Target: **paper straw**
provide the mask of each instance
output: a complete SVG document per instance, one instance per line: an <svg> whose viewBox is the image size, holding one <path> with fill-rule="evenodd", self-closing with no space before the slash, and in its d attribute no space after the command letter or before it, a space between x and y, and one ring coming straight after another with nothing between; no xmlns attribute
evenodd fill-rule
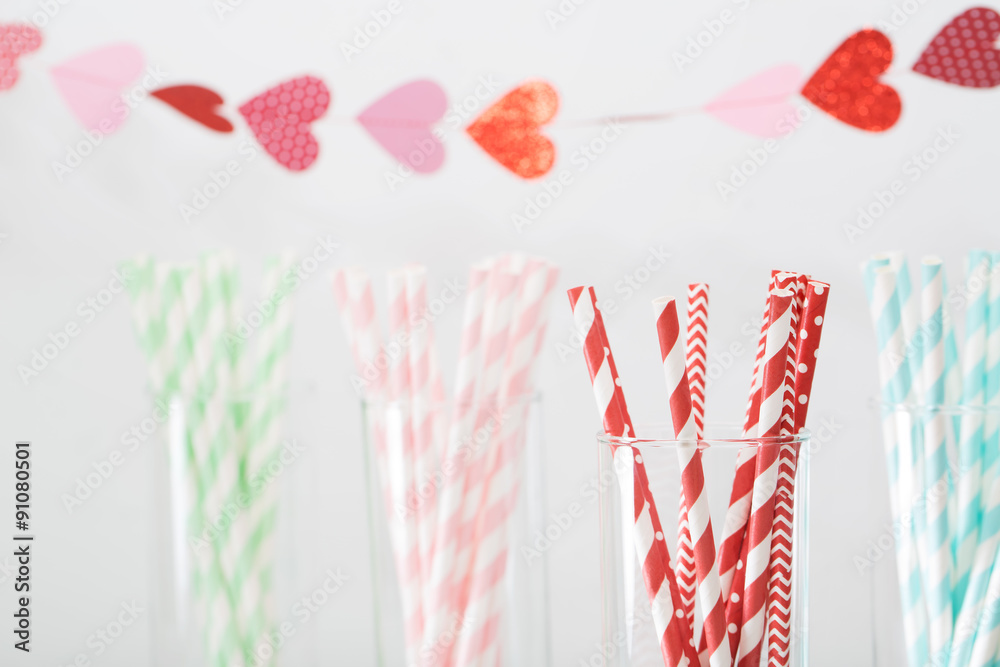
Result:
<svg viewBox="0 0 1000 667"><path fill-rule="evenodd" d="M988 309L986 348L985 385L984 403L987 407L984 423L983 468L981 487L983 489L982 506L985 513L987 505L987 491L992 488L993 481L997 478L1000 461L1000 419L997 408L1000 408L1000 253L990 253L990 271L988 277Z"/></svg>
<svg viewBox="0 0 1000 667"><path fill-rule="evenodd" d="M990 667L997 664L1000 653L1000 569L994 564L983 599L984 602L979 615L969 615L968 620L975 624L967 628L976 632L969 661L970 667ZM1000 481L995 479L990 494L992 508L1000 507ZM996 512L992 515L988 514L984 517L984 526L990 525L998 529ZM956 631L962 630L963 626L956 626Z"/></svg>
<svg viewBox="0 0 1000 667"><path fill-rule="evenodd" d="M416 660L423 634L424 626L420 549L416 516L409 509L410 494L414 487L414 472L415 458L410 410L410 382L409 347L403 344L409 337L409 318L406 295L406 276L402 270L388 272L386 285L388 308L389 346L399 349L398 357L391 362L389 371L390 397L397 403L387 413L387 456L395 507L408 508L401 520L402 526L398 533L402 541L398 549L397 561L402 565L399 572L408 661Z"/></svg>
<svg viewBox="0 0 1000 667"><path fill-rule="evenodd" d="M982 505L981 496L984 421L981 409L985 402L986 380L986 351L988 314L988 277L991 266L990 256L982 251L972 251L969 256L968 303L966 310L966 342L962 357L963 405L969 408L962 416L958 446L958 465L957 506L955 584L953 608L961 608L969 581L971 567L978 539Z"/></svg>
<svg viewBox="0 0 1000 667"><path fill-rule="evenodd" d="M703 283L688 284L687 307L687 325L685 343L686 370L691 393L692 410L698 439L704 436L704 403L707 333L708 285ZM688 505L682 488L680 492L677 557L675 567L678 584L686 617L690 628L694 628L696 585L696 571L688 515Z"/></svg>
<svg viewBox="0 0 1000 667"><path fill-rule="evenodd" d="M482 350L481 340L482 320L490 276L495 263L492 259L473 265L469 274L459 349L459 356L455 379L455 398L449 428L444 470L451 471L444 479L440 494L430 579L426 588L429 599L427 607L431 615L425 630L424 645L432 645L447 628L453 613L451 602L453 594L452 578L463 499L465 458L460 451L464 438L471 437L476 413L477 384Z"/></svg>
<svg viewBox="0 0 1000 667"><path fill-rule="evenodd" d="M898 412L890 407L883 421L883 434L891 491L890 495L894 521L900 530L896 551L897 567L902 603L904 632L907 643L910 667L924 667L929 654L927 630L928 618L916 549L914 543L913 526L908 505L913 499L906 496L905 472L901 469L909 455L903 443L910 431L908 420L900 421ZM896 274L885 260L877 259L866 264L864 271L867 290L879 348L879 370L882 381L883 400L891 406L903 402L912 390L908 365L902 362L901 350L904 346L898 295L896 288Z"/></svg>
<svg viewBox="0 0 1000 667"><path fill-rule="evenodd" d="M669 410L678 444L677 448L684 497L688 507L687 515L693 544L699 595L702 605L709 663L713 667L729 667L733 661L727 634L725 612L715 561L715 545L701 455L697 442L697 427L693 416L691 393L685 368L685 358L681 343L676 301L673 297L663 297L652 301L664 375L669 395Z"/></svg>
<svg viewBox="0 0 1000 667"><path fill-rule="evenodd" d="M633 539L651 604L652 617L665 663L671 667L682 664L695 665L699 662L683 613L674 573L670 566L669 553L649 485L642 456L637 448L630 446L636 487ZM593 288L576 287L568 292L576 326L584 336L584 352L597 406L607 434L620 437L634 437L634 431L609 345ZM677 617L675 610L681 612L681 618Z"/></svg>
<svg viewBox="0 0 1000 667"><path fill-rule="evenodd" d="M932 656L945 655L950 648L953 621L952 598L952 576L953 564L947 500L949 495L950 481L947 445L947 420L941 409L945 401L945 341L944 337L942 263L938 258L925 258L921 263L921 315L924 350L922 371L924 394L922 398L926 406L922 421L927 495L925 508L927 528L925 533L927 561L923 567L929 617L928 634L929 649Z"/></svg>
<svg viewBox="0 0 1000 667"><path fill-rule="evenodd" d="M736 663L742 667L759 664L764 639L766 604L775 498L778 475L778 447L762 445L758 448L753 496L747 534L748 545L743 599L742 626ZM773 438L779 436L783 419L785 399L788 345L792 330L791 320L794 298L793 290L771 290L770 309L762 376L760 415L758 426L759 437Z"/></svg>

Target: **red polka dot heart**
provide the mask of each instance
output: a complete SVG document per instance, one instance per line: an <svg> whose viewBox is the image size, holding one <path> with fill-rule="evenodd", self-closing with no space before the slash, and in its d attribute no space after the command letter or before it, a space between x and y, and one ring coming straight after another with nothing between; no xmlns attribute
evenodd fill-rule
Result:
<svg viewBox="0 0 1000 667"><path fill-rule="evenodd" d="M990 8L977 7L968 10L954 18L931 42L913 67L915 72L952 84L966 87L987 88L1000 85L1000 53L996 44L1000 31L1000 15Z"/></svg>
<svg viewBox="0 0 1000 667"><path fill-rule="evenodd" d="M319 151L318 143L310 128L311 122L325 115L332 97L321 79L310 76L304 76L283 83L244 103L239 109L263 148L282 165L292 171L306 170L315 160Z"/></svg>

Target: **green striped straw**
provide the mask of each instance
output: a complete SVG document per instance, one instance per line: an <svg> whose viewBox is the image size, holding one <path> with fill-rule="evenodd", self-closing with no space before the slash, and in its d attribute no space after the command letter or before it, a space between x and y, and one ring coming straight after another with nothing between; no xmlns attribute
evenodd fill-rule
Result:
<svg viewBox="0 0 1000 667"><path fill-rule="evenodd" d="M905 341L902 328L900 303L895 272L885 257L869 261L864 267L864 277L879 349L879 368L882 381L883 401L887 404L883 422L883 433L891 491L891 504L895 522L900 528L900 538L897 542L897 565L909 664L913 667L925 667L929 656L928 635L928 617L914 535L914 527L911 514L907 509L913 495L905 495L907 485L902 464L912 462L912 450L908 442L912 429L908 419L899 420L901 413L892 407L907 402L912 396L912 381L910 367L904 356Z"/></svg>
<svg viewBox="0 0 1000 667"><path fill-rule="evenodd" d="M948 420L940 409L945 401L945 389L946 347L944 333L942 261L936 258L925 258L921 265L921 319L923 323L924 354L922 368L926 407L923 417L923 437L926 477L926 487L932 491L926 494L926 530L924 535L927 560L923 567L929 617L929 648L933 656L945 656L950 649L953 622L952 597L952 581L953 565L952 542L949 526L949 503L950 473L947 446Z"/></svg>
<svg viewBox="0 0 1000 667"><path fill-rule="evenodd" d="M262 299L273 304L273 312L265 315L262 323L253 335L255 358L251 371L252 385L249 400L244 458L245 479L247 484L256 476L267 474L266 469L278 458L287 402L288 362L291 339L292 300L285 278L293 268L295 258L289 251L278 257L269 258L265 265ZM277 514L277 482L273 480L259 492L248 486L254 498L247 512L247 538L242 551L236 582L243 590L242 610L251 646L258 645L265 635L273 631L275 625L273 591L274 587L275 529Z"/></svg>
<svg viewBox="0 0 1000 667"><path fill-rule="evenodd" d="M955 537L956 572L953 608L958 609L962 607L968 586L974 556L979 538L981 515L981 485L984 425L982 411L985 395L986 346L988 310L987 276L990 268L990 256L982 251L972 251L970 255L967 287L970 297L966 312L966 345L962 358L963 393L962 402L967 409L962 415L958 448L957 521Z"/></svg>

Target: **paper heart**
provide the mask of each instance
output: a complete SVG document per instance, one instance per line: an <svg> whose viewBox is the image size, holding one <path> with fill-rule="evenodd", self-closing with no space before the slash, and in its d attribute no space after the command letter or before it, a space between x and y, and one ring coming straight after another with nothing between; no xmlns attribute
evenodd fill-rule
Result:
<svg viewBox="0 0 1000 667"><path fill-rule="evenodd" d="M796 118L796 108L787 99L799 89L803 77L800 69L795 65L783 64L761 72L727 90L704 106L705 111L727 124L740 130L762 137L775 137L787 134L791 125L782 124L789 116Z"/></svg>
<svg viewBox="0 0 1000 667"><path fill-rule="evenodd" d="M956 17L932 40L913 67L915 72L959 86L986 88L1000 85L1000 52L995 45L1000 34L1000 16L993 10L982 6L968 10Z"/></svg>
<svg viewBox="0 0 1000 667"><path fill-rule="evenodd" d="M888 38L879 31L867 29L854 34L841 44L819 68L802 89L802 95L820 109L841 121L867 131L884 131L896 124L901 112L901 102L898 94L892 87L880 82L878 78L891 64L893 57L892 47Z"/></svg>
<svg viewBox="0 0 1000 667"><path fill-rule="evenodd" d="M444 147L431 130L431 126L441 118L447 109L447 100L444 90L432 81L420 80L407 83L392 91L372 104L358 116L358 120L371 136L399 161L421 173L430 173L440 168L444 159Z"/></svg>
<svg viewBox="0 0 1000 667"><path fill-rule="evenodd" d="M331 95L322 80L311 76L304 76L283 83L255 97L242 105L239 110L263 147L270 154L283 166L292 171L300 171L309 167L315 160L318 154L318 143L310 129L311 122L323 116L331 102Z"/></svg>
<svg viewBox="0 0 1000 667"><path fill-rule="evenodd" d="M15 84L19 75L19 71L16 66L16 62L19 56L37 50L41 44L41 33L33 26L26 24L2 24L0 28L0 90L7 90Z"/></svg>
<svg viewBox="0 0 1000 667"><path fill-rule="evenodd" d="M151 91L151 95L170 105L185 115L209 128L218 132L228 133L233 131L233 126L231 122L217 112L216 108L224 103L223 98L216 92L200 86L192 85L179 85Z"/></svg>
<svg viewBox="0 0 1000 667"><path fill-rule="evenodd" d="M541 81L532 81L521 85L507 94L482 113L465 131L488 153L504 166L519 176L526 179L541 177L550 170L555 160L555 148L552 142L539 132L541 126L549 122L556 114L559 102L557 93L549 83Z"/></svg>
<svg viewBox="0 0 1000 667"><path fill-rule="evenodd" d="M122 93L140 74L144 67L144 57L138 47L128 44L116 44L89 52L52 68L51 72L57 88L71 110L87 129L100 131L107 134L116 130L129 114L129 109L122 100Z"/></svg>

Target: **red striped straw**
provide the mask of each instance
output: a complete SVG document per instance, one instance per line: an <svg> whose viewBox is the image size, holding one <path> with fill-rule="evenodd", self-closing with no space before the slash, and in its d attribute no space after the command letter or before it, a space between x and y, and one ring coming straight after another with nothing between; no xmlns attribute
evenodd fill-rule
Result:
<svg viewBox="0 0 1000 667"><path fill-rule="evenodd" d="M673 297L663 297L653 301L653 306L664 374L669 396L669 411L678 443L677 447L684 498L689 503L688 518L694 552L699 594L702 605L709 664L713 667L729 667L732 662L731 648L727 638L725 612L715 561L716 553L707 492L692 405L691 393L685 367L685 354L681 343L676 301Z"/></svg>
<svg viewBox="0 0 1000 667"><path fill-rule="evenodd" d="M687 325L685 343L686 370L691 394L692 411L698 439L704 438L705 381L708 313L708 285L704 283L688 284L687 303ZM688 515L688 508L682 488L681 492L678 534L678 552L675 568L686 617L690 626L694 627L696 584L696 571Z"/></svg>
<svg viewBox="0 0 1000 667"><path fill-rule="evenodd" d="M685 620L675 577L670 565L669 553L651 492L642 457L637 448L630 447L634 462L635 484L635 508L633 538L642 568L653 619L665 664L671 666L699 664L692 637ZM634 429L629 415L593 288L578 287L567 291L577 328L584 336L584 353L597 405L606 434L619 437L634 437Z"/></svg>
<svg viewBox="0 0 1000 667"><path fill-rule="evenodd" d="M738 631L742 618L742 595L745 571L741 568L745 561L744 537L751 508L751 501L756 469L756 446L749 446L739 450L729 505L723 527L722 539L718 555L720 579L723 595L727 601L727 620L730 626L730 640L735 654L739 638ZM765 306L761 320L760 334L752 372L750 392L744 421L743 438L750 438L755 435L759 415L762 368L770 311L770 291L776 287L780 271L772 270ZM782 282L787 283L788 279L783 277Z"/></svg>
<svg viewBox="0 0 1000 667"><path fill-rule="evenodd" d="M748 544L745 572L741 633L737 658L739 667L758 667L763 644L775 497L778 475L778 447L761 445L756 457L756 470L753 495L746 539ZM792 332L791 320L794 303L794 292L790 290L772 290L770 297L770 310L762 375L760 410L758 425L758 438L772 438L780 435L785 412L786 373L788 364L788 345Z"/></svg>
<svg viewBox="0 0 1000 667"><path fill-rule="evenodd" d="M794 503L794 483L799 443L782 445L779 463L779 478L776 493L776 500L767 613L768 661L770 667L788 667L790 655L792 550ZM816 353L818 349L830 285L810 280L805 292L802 315L795 343L794 355L790 357L790 366L793 378L790 382L795 405L792 429L782 429L782 435L797 434L804 427L815 366Z"/></svg>

